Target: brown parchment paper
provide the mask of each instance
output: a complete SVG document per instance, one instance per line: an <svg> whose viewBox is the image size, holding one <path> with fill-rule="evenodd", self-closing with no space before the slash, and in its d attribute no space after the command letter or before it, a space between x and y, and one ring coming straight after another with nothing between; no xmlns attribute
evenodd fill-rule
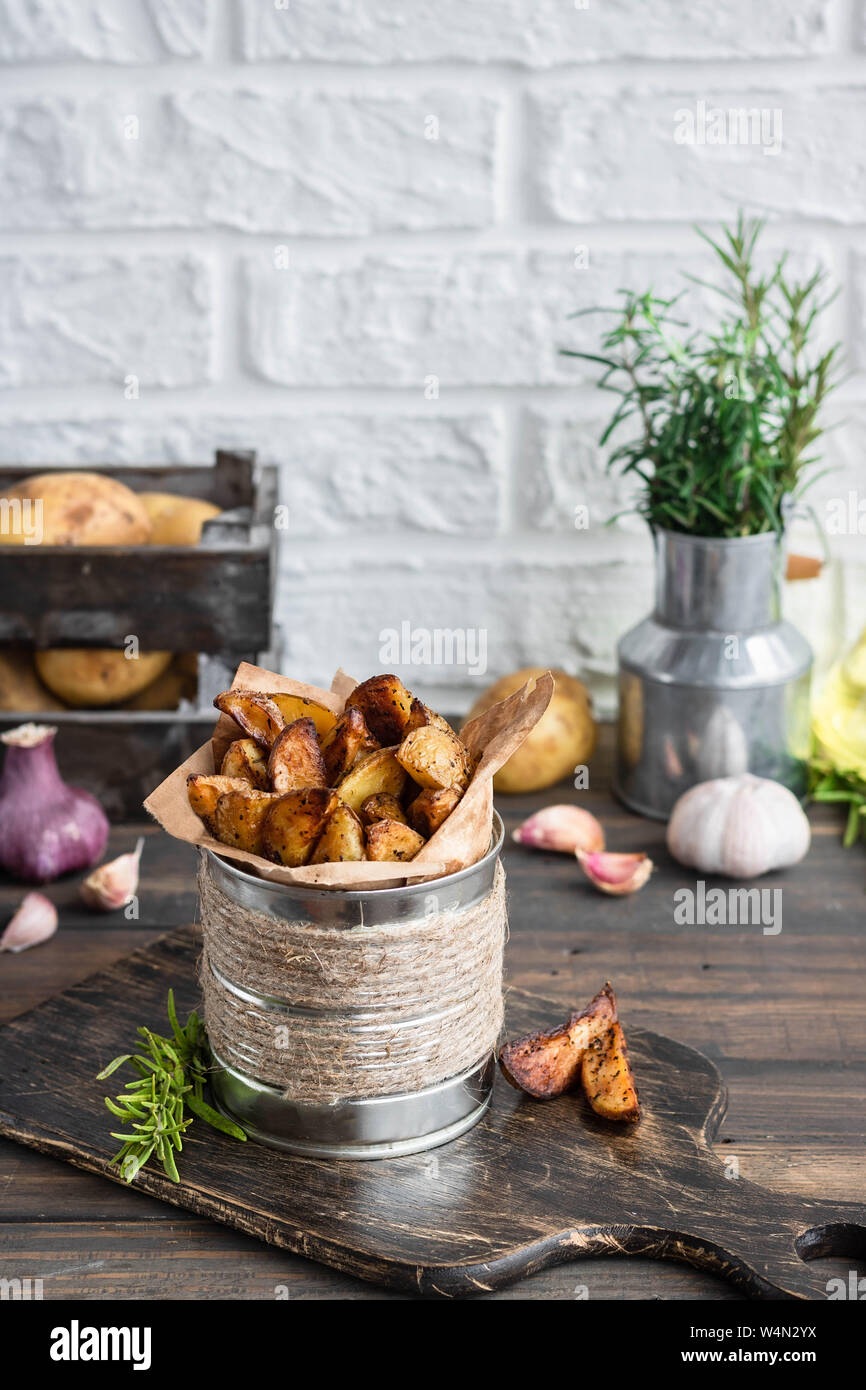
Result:
<svg viewBox="0 0 866 1390"><path fill-rule="evenodd" d="M396 886L440 877L476 863L489 849L492 826L492 779L545 712L553 693L555 683L549 671L470 722L460 736L479 762L469 787L453 812L410 862L401 865L396 877L394 862L345 862L287 868L240 849L222 844L209 834L189 804L186 785L190 773L214 774L229 744L244 734L230 717L219 715L211 739L195 752L154 790L144 803L145 810L174 838L211 850L261 878L278 883L361 890ZM340 715L357 681L339 669L328 692L245 662L239 666L230 688L293 694L316 701Z"/></svg>

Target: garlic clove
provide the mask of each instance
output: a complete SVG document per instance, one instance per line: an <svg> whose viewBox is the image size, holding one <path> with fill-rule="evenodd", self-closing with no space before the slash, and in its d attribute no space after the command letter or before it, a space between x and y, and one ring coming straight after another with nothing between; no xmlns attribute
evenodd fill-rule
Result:
<svg viewBox="0 0 866 1390"><path fill-rule="evenodd" d="M138 888L140 859L145 839L139 838L134 851L122 855L98 867L81 883L80 894L86 905L99 910L110 911L124 907L132 900Z"/></svg>
<svg viewBox="0 0 866 1390"><path fill-rule="evenodd" d="M577 850L592 851L604 849L604 831L598 820L590 813L576 806L567 804L558 804L546 807L528 818L513 833L513 839L518 843L537 848L574 854Z"/></svg>
<svg viewBox="0 0 866 1390"><path fill-rule="evenodd" d="M58 924L58 915L53 903L44 895L36 892L31 892L25 896L7 925L0 940L0 951L19 952L48 940L56 932Z"/></svg>
<svg viewBox="0 0 866 1390"><path fill-rule="evenodd" d="M640 889L648 880L655 866L646 853L624 853L602 852L588 853L578 850L576 854L584 873L599 890L612 895L630 894Z"/></svg>

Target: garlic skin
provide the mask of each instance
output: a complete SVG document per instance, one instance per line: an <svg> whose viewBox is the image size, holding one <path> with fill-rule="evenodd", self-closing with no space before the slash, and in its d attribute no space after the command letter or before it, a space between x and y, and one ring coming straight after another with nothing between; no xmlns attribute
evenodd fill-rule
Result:
<svg viewBox="0 0 866 1390"><path fill-rule="evenodd" d="M536 848L574 854L579 849L587 852L604 849L604 831L598 820L590 813L576 806L567 804L559 804L546 807L532 815L513 832L513 839L518 843Z"/></svg>
<svg viewBox="0 0 866 1390"><path fill-rule="evenodd" d="M597 889L611 895L625 895L638 891L650 878L654 865L646 853L584 852L578 849L576 856L585 874Z"/></svg>
<svg viewBox="0 0 866 1390"><path fill-rule="evenodd" d="M17 953L46 941L54 935L58 926L58 915L53 903L44 895L37 892L31 892L26 895L7 925L0 940L0 951L7 951Z"/></svg>
<svg viewBox="0 0 866 1390"><path fill-rule="evenodd" d="M25 724L1 734L0 742L7 747L0 781L0 866L14 877L35 884L47 883L70 871L90 868L102 854L108 837L109 823L97 800L86 791L64 784L56 763L53 745L57 729L52 726Z"/></svg>
<svg viewBox="0 0 866 1390"><path fill-rule="evenodd" d="M87 905L98 910L111 911L124 907L132 900L138 888L140 859L145 840L140 837L134 850L100 866L89 875L80 886L80 896Z"/></svg>
<svg viewBox="0 0 866 1390"><path fill-rule="evenodd" d="M802 860L809 848L811 837L809 822L794 794L780 783L746 774L699 783L684 794L675 804L667 829L667 847L677 862L705 873L744 879L757 877L772 870L790 866Z"/></svg>

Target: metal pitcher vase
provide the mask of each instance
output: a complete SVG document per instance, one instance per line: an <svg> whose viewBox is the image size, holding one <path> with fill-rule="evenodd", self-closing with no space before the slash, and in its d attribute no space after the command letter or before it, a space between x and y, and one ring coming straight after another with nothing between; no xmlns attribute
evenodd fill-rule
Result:
<svg viewBox="0 0 866 1390"><path fill-rule="evenodd" d="M655 530L656 588L654 613L624 635L619 644L619 719L615 792L627 806L645 815L666 820L679 796L696 782L746 772L782 782L798 795L804 794L809 743L809 686L813 652L804 637L781 617L781 587L784 571L784 545L774 533L731 539L702 538L661 529Z"/></svg>

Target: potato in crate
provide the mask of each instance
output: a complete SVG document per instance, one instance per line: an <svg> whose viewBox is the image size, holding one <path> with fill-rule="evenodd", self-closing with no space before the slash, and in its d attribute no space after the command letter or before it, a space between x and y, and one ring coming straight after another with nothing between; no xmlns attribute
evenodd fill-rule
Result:
<svg viewBox="0 0 866 1390"><path fill-rule="evenodd" d="M276 470L258 466L251 452L218 452L213 466L39 470L27 476L7 468L0 479L0 732L33 715L56 724L64 765L116 815L136 815L145 792L161 774L196 747L210 718L210 702L240 661L271 650Z"/></svg>

